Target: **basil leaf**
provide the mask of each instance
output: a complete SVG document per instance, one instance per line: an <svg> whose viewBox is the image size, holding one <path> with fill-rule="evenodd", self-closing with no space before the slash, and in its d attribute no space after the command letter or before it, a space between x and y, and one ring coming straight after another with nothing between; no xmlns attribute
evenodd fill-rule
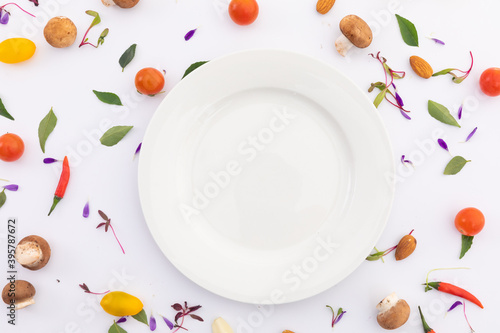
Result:
<svg viewBox="0 0 500 333"><path fill-rule="evenodd" d="M437 120L443 123L450 125L455 126L460 128L461 127L456 120L450 113L448 109L444 106L438 103L431 100L429 100L428 103L428 111L431 116Z"/></svg>
<svg viewBox="0 0 500 333"><path fill-rule="evenodd" d="M95 95L96 95L99 100L105 103L113 105L117 105L121 106L123 105L120 99L116 94L108 92L101 92L94 90L93 91Z"/></svg>
<svg viewBox="0 0 500 333"><path fill-rule="evenodd" d="M450 161L445 168L444 173L446 175L454 175L461 171L462 169L470 160L466 160L466 159L460 156L454 156Z"/></svg>
<svg viewBox="0 0 500 333"><path fill-rule="evenodd" d="M377 109L378 107L385 97L387 91L384 89L378 94L373 103Z"/></svg>
<svg viewBox="0 0 500 333"><path fill-rule="evenodd" d="M114 322L110 328L109 327L108 333L127 333L127 331L122 328L118 325L117 324L115 320Z"/></svg>
<svg viewBox="0 0 500 333"><path fill-rule="evenodd" d="M3 189L0 193L0 209L5 203L7 198L5 193L5 189Z"/></svg>
<svg viewBox="0 0 500 333"><path fill-rule="evenodd" d="M90 28L91 28L96 25L100 23L101 21L99 14L96 12L91 10L87 10L85 13L89 15L94 17L94 19L91 24Z"/></svg>
<svg viewBox="0 0 500 333"><path fill-rule="evenodd" d="M474 236L470 236L462 235L462 246L460 255L459 259L462 259L463 257L471 247L472 245Z"/></svg>
<svg viewBox="0 0 500 333"><path fill-rule="evenodd" d="M396 14L396 16L399 26L402 37L405 43L410 46L414 46L418 47L419 46L418 41L418 34L416 29L413 23L406 19Z"/></svg>
<svg viewBox="0 0 500 333"><path fill-rule="evenodd" d="M135 53L137 44L133 44L123 53L119 60L119 63L122 68L122 72L123 72L125 67L132 61L135 56Z"/></svg>
<svg viewBox="0 0 500 333"><path fill-rule="evenodd" d="M15 120L8 112L5 107L0 97L0 116L2 116L11 120Z"/></svg>
<svg viewBox="0 0 500 333"><path fill-rule="evenodd" d="M140 322L145 324L145 325L149 326L148 321L147 315L146 314L143 308L138 314L131 316L135 319Z"/></svg>
<svg viewBox="0 0 500 333"><path fill-rule="evenodd" d="M102 137L100 139L101 144L102 144L109 147L115 145L122 140L125 135L134 127L132 126L114 126L104 133Z"/></svg>
<svg viewBox="0 0 500 333"><path fill-rule="evenodd" d="M42 120L39 125L38 132L39 141L42 152L45 153L45 147L46 141L49 135L51 134L55 127L57 123L57 118L54 112L52 107L49 112Z"/></svg>
<svg viewBox="0 0 500 333"><path fill-rule="evenodd" d="M201 62L196 62L190 65L186 71L181 79L183 79L185 77L193 71L203 65L207 63L209 61L199 61Z"/></svg>

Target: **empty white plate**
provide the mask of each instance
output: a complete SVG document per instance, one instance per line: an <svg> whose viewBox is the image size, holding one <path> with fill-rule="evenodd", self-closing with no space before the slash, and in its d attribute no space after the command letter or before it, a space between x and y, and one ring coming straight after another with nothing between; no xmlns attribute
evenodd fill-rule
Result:
<svg viewBox="0 0 500 333"><path fill-rule="evenodd" d="M284 303L303 299L328 289L343 279L363 261L375 244L385 225L392 202L394 190L393 180L394 168L391 147L384 127L371 101L348 79L327 64L304 55L281 50L253 50L230 55L214 60L193 71L171 91L159 107L150 124L143 142L139 170L139 185L141 202L147 223L156 241L169 260L186 276L204 288L227 298L250 303Z"/></svg>

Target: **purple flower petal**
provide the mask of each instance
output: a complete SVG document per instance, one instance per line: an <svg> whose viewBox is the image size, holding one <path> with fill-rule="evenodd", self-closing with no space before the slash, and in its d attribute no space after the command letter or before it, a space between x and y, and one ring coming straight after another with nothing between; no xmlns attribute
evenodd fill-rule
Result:
<svg viewBox="0 0 500 333"><path fill-rule="evenodd" d="M0 17L0 24L4 24L4 25L8 23L9 22L10 14L8 12L1 10L5 13Z"/></svg>
<svg viewBox="0 0 500 333"><path fill-rule="evenodd" d="M445 45L445 43L443 41L436 38L431 38L431 40L432 40L436 43L441 45Z"/></svg>
<svg viewBox="0 0 500 333"><path fill-rule="evenodd" d="M89 216L89 211L90 213L89 206L89 201L87 201L83 209L83 214L81 215L85 218L88 218Z"/></svg>
<svg viewBox="0 0 500 333"><path fill-rule="evenodd" d="M458 119L460 120L462 118L463 104L459 107L458 114Z"/></svg>
<svg viewBox="0 0 500 333"><path fill-rule="evenodd" d="M334 322L334 324L337 324L341 319L346 312L347 311L343 311L336 319Z"/></svg>
<svg viewBox="0 0 500 333"><path fill-rule="evenodd" d="M412 161L405 159L405 155L402 155L401 159L401 163L405 165L407 164L411 164L409 165L414 166L412 162Z"/></svg>
<svg viewBox="0 0 500 333"><path fill-rule="evenodd" d="M462 302L461 301L457 301L446 311L449 312L456 308L457 306L462 305Z"/></svg>
<svg viewBox="0 0 500 333"><path fill-rule="evenodd" d="M53 158L44 158L43 163L46 164L51 164L55 162L58 162L58 160Z"/></svg>
<svg viewBox="0 0 500 333"><path fill-rule="evenodd" d="M404 107L404 103L400 95L396 92L395 93L396 100L398 104L398 105L402 107L403 105Z"/></svg>
<svg viewBox="0 0 500 333"><path fill-rule="evenodd" d="M467 137L465 141L466 142L468 142L476 132L477 130L477 126Z"/></svg>
<svg viewBox="0 0 500 333"><path fill-rule="evenodd" d="M138 146L135 152L135 156L136 155L141 151L142 145L142 141Z"/></svg>
<svg viewBox="0 0 500 333"><path fill-rule="evenodd" d="M4 189L10 191L14 191L14 192L18 190L19 186L15 184L11 184L9 185L3 186Z"/></svg>
<svg viewBox="0 0 500 333"><path fill-rule="evenodd" d="M405 159L405 155L402 155L401 158L401 163L405 164L404 163Z"/></svg>
<svg viewBox="0 0 500 333"><path fill-rule="evenodd" d="M184 37L185 41L187 41L191 39L194 35L197 29L192 29L194 30L191 30L187 33L186 34Z"/></svg>
<svg viewBox="0 0 500 333"><path fill-rule="evenodd" d="M174 326L172 322L167 319L167 318L162 316L162 317L166 324L169 328L171 330L172 330Z"/></svg>
<svg viewBox="0 0 500 333"><path fill-rule="evenodd" d="M157 326L156 324L156 320L152 314L151 314L149 322L150 329L151 331L155 331Z"/></svg>
<svg viewBox="0 0 500 333"><path fill-rule="evenodd" d="M448 147L446 143L443 139L438 139L437 141L440 147L447 151L449 151Z"/></svg>
<svg viewBox="0 0 500 333"><path fill-rule="evenodd" d="M411 118L407 113L400 109L400 112L406 119L411 120Z"/></svg>
<svg viewBox="0 0 500 333"><path fill-rule="evenodd" d="M126 317L122 317L116 321L117 324L122 323L127 321L127 318Z"/></svg>

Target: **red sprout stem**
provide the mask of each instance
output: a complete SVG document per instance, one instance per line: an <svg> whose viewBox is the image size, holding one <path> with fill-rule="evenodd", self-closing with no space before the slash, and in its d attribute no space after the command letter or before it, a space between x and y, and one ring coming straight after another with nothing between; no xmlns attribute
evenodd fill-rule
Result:
<svg viewBox="0 0 500 333"><path fill-rule="evenodd" d="M25 10L17 4L15 3L9 3L5 4L1 6L0 5L0 10L4 8L5 6L10 5L14 5L24 12L25 13L33 17L37 17L36 16L32 14Z"/></svg>
<svg viewBox="0 0 500 333"><path fill-rule="evenodd" d="M182 329L186 329L182 327L183 323L184 323L185 313L184 308L183 310L183 315L181 317L182 321L181 319L181 324L171 333L174 333L178 331L178 330L182 328Z"/></svg>
<svg viewBox="0 0 500 333"><path fill-rule="evenodd" d="M390 253L396 249L397 247L397 245L393 247L385 251L385 252L384 256Z"/></svg>
<svg viewBox="0 0 500 333"><path fill-rule="evenodd" d="M467 323L472 333L474 333L475 332L471 326L468 320L465 309L465 301L463 304L464 315Z"/></svg>
<svg viewBox="0 0 500 333"><path fill-rule="evenodd" d="M89 293L95 295L104 295L110 292L110 290L107 290L107 291L99 293L89 291L86 293Z"/></svg>
<svg viewBox="0 0 500 333"><path fill-rule="evenodd" d="M122 246L119 240L118 241L118 237L117 237L113 227L110 223L109 226L111 229L115 238L117 241L124 255L125 253L124 248Z"/></svg>
<svg viewBox="0 0 500 333"><path fill-rule="evenodd" d="M410 236L414 231L414 230L413 228L409 234Z"/></svg>
<svg viewBox="0 0 500 333"><path fill-rule="evenodd" d="M92 27L93 26L90 26L85 33L85 34L80 45L78 46L81 47L85 45L90 45L94 47L95 48L96 48L98 47L93 44L89 42L85 42L85 40L88 34Z"/></svg>

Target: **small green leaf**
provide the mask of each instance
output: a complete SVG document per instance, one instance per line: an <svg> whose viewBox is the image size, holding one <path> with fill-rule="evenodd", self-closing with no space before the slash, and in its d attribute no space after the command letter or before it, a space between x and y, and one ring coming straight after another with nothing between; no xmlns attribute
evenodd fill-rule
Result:
<svg viewBox="0 0 500 333"><path fill-rule="evenodd" d="M192 72L193 71L203 65L207 63L209 61L199 61L201 62L196 62L190 65L185 72L182 78L182 79Z"/></svg>
<svg viewBox="0 0 500 333"><path fill-rule="evenodd" d="M104 133L102 137L100 138L100 142L104 145L109 147L115 145L122 140L127 133L134 127L132 126L114 126Z"/></svg>
<svg viewBox="0 0 500 333"><path fill-rule="evenodd" d="M474 236L470 236L462 235L462 246L460 255L459 259L462 259L463 257L471 247L472 245Z"/></svg>
<svg viewBox="0 0 500 333"><path fill-rule="evenodd" d="M5 107L0 97L0 116L2 116L7 118L11 120L15 120L8 112Z"/></svg>
<svg viewBox="0 0 500 333"><path fill-rule="evenodd" d="M460 156L454 156L450 161L445 168L444 173L446 175L454 175L461 171L462 169L466 164L466 163L471 162L470 160L466 160L466 159Z"/></svg>
<svg viewBox="0 0 500 333"><path fill-rule="evenodd" d="M418 47L419 46L418 41L418 34L416 29L413 23L406 19L396 14L396 17L398 22L402 37L405 43L410 46L414 46Z"/></svg>
<svg viewBox="0 0 500 333"><path fill-rule="evenodd" d="M451 68L447 68L449 69L445 69L432 74L433 77L449 74L452 74L453 76L453 73L449 73L455 69Z"/></svg>
<svg viewBox="0 0 500 333"><path fill-rule="evenodd" d="M93 20L89 29L96 25L100 23L101 21L99 14L96 12L91 10L87 10L85 13L89 15L94 17L94 20Z"/></svg>
<svg viewBox="0 0 500 333"><path fill-rule="evenodd" d="M428 103L428 111L431 116L439 121L449 125L455 126L460 128L461 127L456 120L450 113L448 109L444 106L438 103L431 100L429 100Z"/></svg>
<svg viewBox="0 0 500 333"><path fill-rule="evenodd" d="M148 321L147 315L146 314L143 308L138 314L131 316L135 319L140 322L145 324L145 325L149 326Z"/></svg>
<svg viewBox="0 0 500 333"><path fill-rule="evenodd" d="M5 193L5 189L3 189L0 193L0 209L5 203L7 198Z"/></svg>
<svg viewBox="0 0 500 333"><path fill-rule="evenodd" d="M135 53L137 44L133 44L123 53L119 60L119 63L122 68L122 72L123 72L125 67L132 61L135 56Z"/></svg>
<svg viewBox="0 0 500 333"><path fill-rule="evenodd" d="M96 95L99 100L105 103L115 105L121 106L123 105L120 99L116 94L108 92L101 92L94 90L93 91L95 95Z"/></svg>
<svg viewBox="0 0 500 333"><path fill-rule="evenodd" d="M109 29L107 28L105 29L104 29L99 38L97 44L97 48L100 44L101 46L104 42L104 38L108 35L109 31Z"/></svg>
<svg viewBox="0 0 500 333"><path fill-rule="evenodd" d="M45 147L46 141L47 139L54 129L57 123L57 118L54 112L52 107L49 112L42 120L39 125L38 132L39 141L42 152L45 153Z"/></svg>
<svg viewBox="0 0 500 333"><path fill-rule="evenodd" d="M385 89L378 94L373 103L374 103L375 107L377 108L384 99L387 92L387 90Z"/></svg>
<svg viewBox="0 0 500 333"><path fill-rule="evenodd" d="M127 333L127 331L122 328L114 321L114 322L110 328L109 327L108 333Z"/></svg>

